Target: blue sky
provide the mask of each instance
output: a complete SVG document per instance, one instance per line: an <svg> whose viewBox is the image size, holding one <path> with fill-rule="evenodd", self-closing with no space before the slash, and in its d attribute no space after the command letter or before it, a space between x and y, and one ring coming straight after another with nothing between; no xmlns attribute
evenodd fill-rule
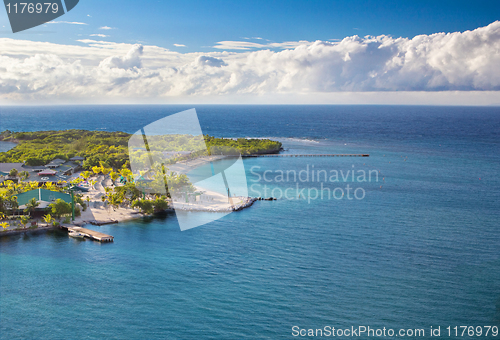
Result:
<svg viewBox="0 0 500 340"><path fill-rule="evenodd" d="M500 1L423 0L333 1L260 1L183 1L81 0L73 10L52 22L16 34L12 34L5 10L0 10L0 104L111 103L225 103L328 104L395 104L500 105Z"/></svg>
<svg viewBox="0 0 500 340"><path fill-rule="evenodd" d="M5 11L0 11L1 37L69 44L92 34L100 34L108 37L92 36L96 39L106 38L115 42L150 44L184 52L201 51L211 51L218 41L240 40L281 42L304 40L308 41L338 39L354 35L386 35L411 38L416 35L470 30L487 25L500 18L500 1L429 1L425 0L413 1L361 1L357 0L341 1L299 1L295 0L279 1L203 1L197 0L183 1L82 0L75 9L56 21L80 22L88 25L56 24L47 25L14 35L9 32L9 26ZM173 44L181 44L187 47L177 47ZM106 30L100 27L110 27L114 29Z"/></svg>

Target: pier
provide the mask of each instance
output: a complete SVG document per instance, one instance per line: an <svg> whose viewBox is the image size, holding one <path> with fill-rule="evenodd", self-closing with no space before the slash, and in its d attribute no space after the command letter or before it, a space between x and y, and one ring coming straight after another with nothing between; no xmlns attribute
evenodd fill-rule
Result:
<svg viewBox="0 0 500 340"><path fill-rule="evenodd" d="M113 242L114 238L113 236L109 235L99 232L87 229L82 227L72 226L61 226L62 229L65 229L69 231L67 232L74 232L84 234L85 237L101 242Z"/></svg>
<svg viewBox="0 0 500 340"><path fill-rule="evenodd" d="M255 154L253 155L242 155L242 157L369 157L369 154Z"/></svg>

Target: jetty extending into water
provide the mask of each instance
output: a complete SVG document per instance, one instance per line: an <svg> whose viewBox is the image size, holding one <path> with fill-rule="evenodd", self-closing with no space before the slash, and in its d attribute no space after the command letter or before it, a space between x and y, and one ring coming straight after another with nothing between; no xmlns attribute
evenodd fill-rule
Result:
<svg viewBox="0 0 500 340"><path fill-rule="evenodd" d="M242 155L242 157L369 157L369 154L253 154L251 155Z"/></svg>
<svg viewBox="0 0 500 340"><path fill-rule="evenodd" d="M65 229L69 232L79 233L84 235L85 237L101 242L113 242L114 238L113 236L81 227L75 226L61 226L61 229Z"/></svg>

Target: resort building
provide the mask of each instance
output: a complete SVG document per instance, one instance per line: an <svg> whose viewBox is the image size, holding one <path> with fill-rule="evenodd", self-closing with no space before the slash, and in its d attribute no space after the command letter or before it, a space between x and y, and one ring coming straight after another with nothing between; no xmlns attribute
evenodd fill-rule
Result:
<svg viewBox="0 0 500 340"><path fill-rule="evenodd" d="M39 188L37 189L22 193L17 195L17 201L19 205L18 209L23 210L26 208L26 204L32 199L35 198L39 204L36 210L43 210L47 209L50 204L55 202L58 199L60 199L67 203L71 204L72 200L70 194L63 193Z"/></svg>
<svg viewBox="0 0 500 340"><path fill-rule="evenodd" d="M17 182L20 180L27 182L34 181L41 183L41 184L49 182L56 184L62 181L68 181L72 174L82 169L81 164L83 158L78 156L78 159L67 161L60 159L55 159L46 165L44 166L29 166L22 163L0 163L0 183L7 180L11 180ZM14 177L8 175L12 169L16 169L19 174ZM18 176L25 171L28 173L28 177L22 179Z"/></svg>

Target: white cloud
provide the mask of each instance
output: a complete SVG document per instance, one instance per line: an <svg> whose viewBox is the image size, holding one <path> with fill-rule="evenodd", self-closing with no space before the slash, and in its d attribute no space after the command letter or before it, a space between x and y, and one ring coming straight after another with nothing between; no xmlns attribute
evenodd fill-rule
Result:
<svg viewBox="0 0 500 340"><path fill-rule="evenodd" d="M86 23L80 22L76 22L60 21L50 21L46 23L49 24L63 24L80 25L89 25Z"/></svg>
<svg viewBox="0 0 500 340"><path fill-rule="evenodd" d="M102 38L106 37L109 37L109 35L99 34L90 34L90 36L104 37Z"/></svg>
<svg viewBox="0 0 500 340"><path fill-rule="evenodd" d="M311 44L311 42L303 41L292 42L272 43L265 44L243 41L221 41L216 43L216 44L213 48L225 50L249 50L254 49L275 48L279 48L283 49L290 48L294 48L298 46ZM244 38L247 39L263 39L261 38Z"/></svg>
<svg viewBox="0 0 500 340"><path fill-rule="evenodd" d="M412 39L385 36L349 37L337 42L326 41L273 43L266 44L223 42L226 46L246 48L268 48L264 50L236 52L179 53L155 46L135 45L87 39L77 40L85 46L74 46L0 38L0 100L13 102L68 99L84 101L124 101L131 100L155 102L175 98L233 98L267 98L268 103L281 99L286 102L307 101L316 98L318 102L355 102L358 97L372 103L391 96L396 101L410 103L436 103L439 96L455 103L462 103L468 97L472 103L489 98L499 98L500 84L500 20L487 26L471 31L416 36ZM270 46L292 46L280 51L269 50Z"/></svg>
<svg viewBox="0 0 500 340"><path fill-rule="evenodd" d="M114 29L114 28L107 26L103 26L98 29L105 30L110 30Z"/></svg>
<svg viewBox="0 0 500 340"><path fill-rule="evenodd" d="M250 42L240 41L221 41L216 43L217 45L213 46L214 48L226 50L246 50L262 48L265 46L262 44Z"/></svg>
<svg viewBox="0 0 500 340"><path fill-rule="evenodd" d="M133 47L124 57L116 56L109 57L102 61L99 65L100 68L119 68L123 69L140 68L142 67L141 59L140 58L143 53L143 49L144 49L142 45L134 45Z"/></svg>
<svg viewBox="0 0 500 340"><path fill-rule="evenodd" d="M227 65L222 59L208 56L200 56L195 60L194 65L198 66L202 66L217 67L227 66Z"/></svg>
<svg viewBox="0 0 500 340"><path fill-rule="evenodd" d="M186 45L182 44L173 44L174 46L179 47L186 47Z"/></svg>

